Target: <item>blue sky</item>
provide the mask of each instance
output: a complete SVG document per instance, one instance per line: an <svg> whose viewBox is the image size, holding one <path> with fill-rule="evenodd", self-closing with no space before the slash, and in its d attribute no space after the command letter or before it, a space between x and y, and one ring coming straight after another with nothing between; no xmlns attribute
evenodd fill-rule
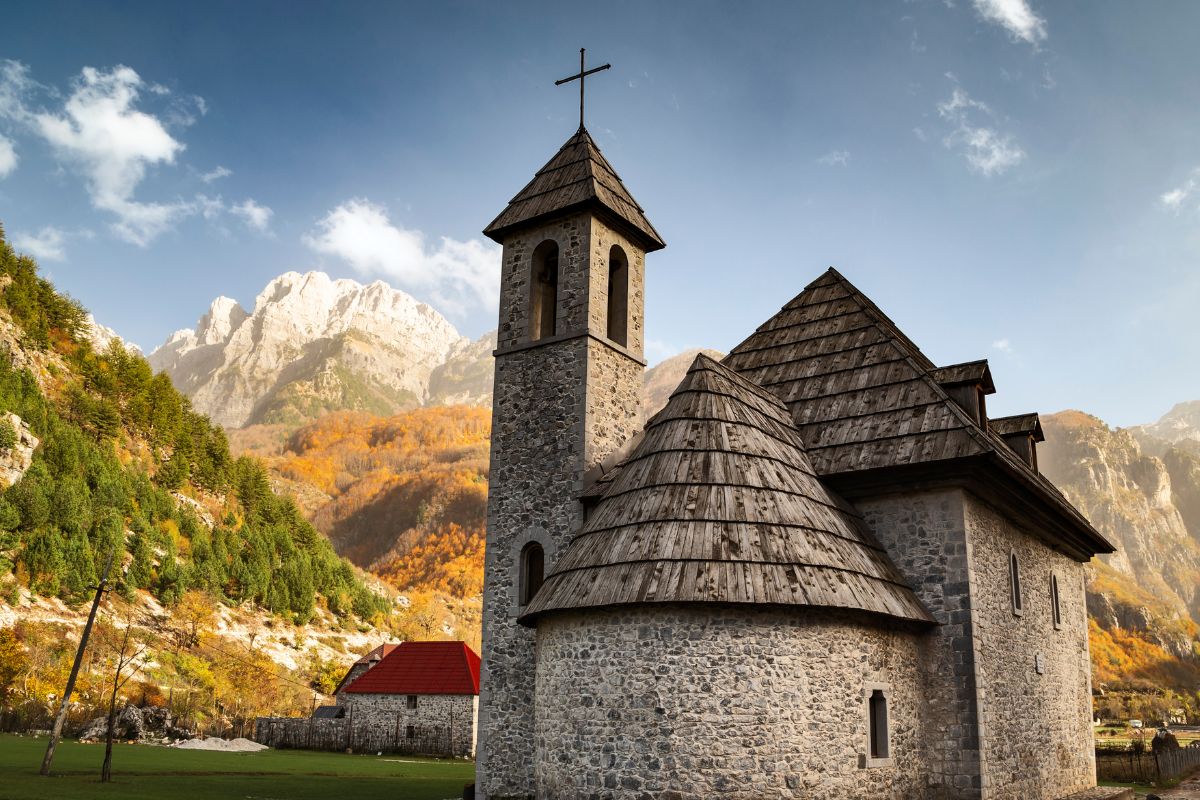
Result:
<svg viewBox="0 0 1200 800"><path fill-rule="evenodd" d="M1178 401L1200 398L1196 312L1200 307L1200 47L1200 4L933 0L903 3L103 3L25 3L6 10L0 62L0 221L20 249L37 254L51 278L124 336L151 349L176 328L190 326L218 294L247 305L272 277L287 270L322 269L338 277L382 278L435 305L469 336L494 328L496 248L478 233L576 128L577 93L552 81L576 70L579 46L614 69L588 80L588 127L669 245L648 258L647 351L652 361L686 347L731 348L829 265L836 266L879 304L938 364L989 357L999 392L988 403L993 414L1082 408L1120 426L1153 420Z"/></svg>

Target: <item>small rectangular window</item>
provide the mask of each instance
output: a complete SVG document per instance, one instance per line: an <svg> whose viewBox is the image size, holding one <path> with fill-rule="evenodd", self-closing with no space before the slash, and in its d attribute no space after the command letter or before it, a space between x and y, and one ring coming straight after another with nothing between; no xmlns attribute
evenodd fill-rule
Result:
<svg viewBox="0 0 1200 800"><path fill-rule="evenodd" d="M1014 551L1010 553L1010 587L1012 611L1015 617L1023 615L1023 600L1022 595L1019 562L1017 554Z"/></svg>
<svg viewBox="0 0 1200 800"><path fill-rule="evenodd" d="M1062 620L1058 582L1056 574L1051 573L1050 587L1052 614L1053 625L1056 630L1061 628L1062 624Z"/></svg>
<svg viewBox="0 0 1200 800"><path fill-rule="evenodd" d="M867 734L866 751L861 758L860 766L869 768L889 766L893 763L892 759L890 735L889 700L890 690L887 684L867 684L864 688L864 697L866 701L867 721Z"/></svg>
<svg viewBox="0 0 1200 800"><path fill-rule="evenodd" d="M407 695L407 708L411 710L417 708L417 695Z"/></svg>
<svg viewBox="0 0 1200 800"><path fill-rule="evenodd" d="M887 700L882 690L876 689L872 693L869 699L870 731L870 751L872 759L884 759L889 757Z"/></svg>
<svg viewBox="0 0 1200 800"><path fill-rule="evenodd" d="M415 725L406 725L406 739L412 740L416 737L415 729Z"/></svg>

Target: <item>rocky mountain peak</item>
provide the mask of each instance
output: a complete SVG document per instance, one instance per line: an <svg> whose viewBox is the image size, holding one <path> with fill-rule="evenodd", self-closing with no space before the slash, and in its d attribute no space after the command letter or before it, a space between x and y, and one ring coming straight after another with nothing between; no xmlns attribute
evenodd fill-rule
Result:
<svg viewBox="0 0 1200 800"><path fill-rule="evenodd" d="M420 405L428 399L430 374L470 344L441 313L381 281L366 285L314 271L302 273L292 271L272 279L256 297L253 311L248 313L233 299L218 296L193 330L178 331L148 357L154 369L167 371L177 387L190 396L196 408L227 428L237 428L260 422L298 423L330 410L351 409L390 413Z"/></svg>

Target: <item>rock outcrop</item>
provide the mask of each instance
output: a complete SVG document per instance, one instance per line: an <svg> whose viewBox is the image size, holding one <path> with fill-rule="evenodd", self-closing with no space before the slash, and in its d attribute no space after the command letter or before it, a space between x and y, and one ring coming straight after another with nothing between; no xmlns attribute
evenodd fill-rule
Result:
<svg viewBox="0 0 1200 800"><path fill-rule="evenodd" d="M0 431L0 488L11 486L21 479L32 463L33 455L39 441L32 433L28 425L15 413L0 414L0 425L7 425L12 432L11 436L5 431Z"/></svg>
<svg viewBox="0 0 1200 800"><path fill-rule="evenodd" d="M142 708L129 704L118 711L114 721L114 739L121 741L132 741L164 743L191 739L193 735L190 731L174 726L170 712L167 708L153 706ZM79 740L83 742L104 741L107 736L107 716L102 716L93 719L81 732Z"/></svg>

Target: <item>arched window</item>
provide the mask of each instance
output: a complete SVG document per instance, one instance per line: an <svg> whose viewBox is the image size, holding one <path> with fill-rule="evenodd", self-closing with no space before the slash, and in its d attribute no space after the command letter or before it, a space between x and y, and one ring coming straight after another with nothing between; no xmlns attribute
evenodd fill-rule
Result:
<svg viewBox="0 0 1200 800"><path fill-rule="evenodd" d="M535 542L530 542L522 549L520 557L519 596L521 606L527 605L533 598L543 583L544 575L544 552L542 546Z"/></svg>
<svg viewBox="0 0 1200 800"><path fill-rule="evenodd" d="M627 346L628 298L629 276L628 262L624 252L619 246L615 245L610 249L609 260L607 325L607 338L622 346Z"/></svg>
<svg viewBox="0 0 1200 800"><path fill-rule="evenodd" d="M1019 616L1023 613L1023 607L1021 587L1021 582L1018 558L1016 552L1010 552L1010 584L1012 611L1014 615Z"/></svg>
<svg viewBox="0 0 1200 800"><path fill-rule="evenodd" d="M1062 620L1058 583L1056 574L1052 573L1050 581L1050 588L1052 615L1053 625L1055 629L1061 628Z"/></svg>
<svg viewBox="0 0 1200 800"><path fill-rule="evenodd" d="M531 270L530 325L530 338L535 341L555 334L557 322L557 301L559 274L559 251L557 243L553 241L545 241L534 250Z"/></svg>
<svg viewBox="0 0 1200 800"><path fill-rule="evenodd" d="M886 692L881 689L873 689L868 699L869 723L869 732L870 760L885 759L890 758L889 745L888 714Z"/></svg>

